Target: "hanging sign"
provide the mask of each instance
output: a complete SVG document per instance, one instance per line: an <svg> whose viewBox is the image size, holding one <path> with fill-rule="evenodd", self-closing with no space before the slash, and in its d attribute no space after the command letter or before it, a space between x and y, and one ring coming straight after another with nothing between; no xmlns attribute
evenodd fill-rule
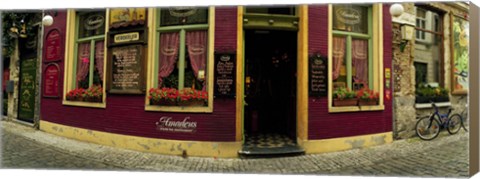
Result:
<svg viewBox="0 0 480 179"><path fill-rule="evenodd" d="M46 67L43 75L44 87L42 91L43 91L43 96L46 97L59 97L59 76L60 72L58 65L54 63L47 65L47 67Z"/></svg>
<svg viewBox="0 0 480 179"><path fill-rule="evenodd" d="M328 83L328 69L327 58L318 54L311 57L310 56L309 65L309 72L308 70L309 76L309 95L312 96L325 96L327 95Z"/></svg>
<svg viewBox="0 0 480 179"><path fill-rule="evenodd" d="M45 60L43 61L47 62L59 60L61 59L61 36L59 30L55 29L54 29L50 31L46 37L45 48L46 49Z"/></svg>

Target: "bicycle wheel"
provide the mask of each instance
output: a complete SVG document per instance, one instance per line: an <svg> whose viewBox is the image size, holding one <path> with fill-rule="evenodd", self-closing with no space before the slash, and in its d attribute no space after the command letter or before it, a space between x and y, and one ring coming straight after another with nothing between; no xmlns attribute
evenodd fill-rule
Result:
<svg viewBox="0 0 480 179"><path fill-rule="evenodd" d="M454 114L448 119L447 124L447 131L451 134L455 134L459 131L462 126L462 117L458 114Z"/></svg>
<svg viewBox="0 0 480 179"><path fill-rule="evenodd" d="M440 131L440 123L436 116L432 117L434 118L426 117L420 118L417 122L415 127L417 136L418 136L423 140L431 140L435 138L439 135Z"/></svg>

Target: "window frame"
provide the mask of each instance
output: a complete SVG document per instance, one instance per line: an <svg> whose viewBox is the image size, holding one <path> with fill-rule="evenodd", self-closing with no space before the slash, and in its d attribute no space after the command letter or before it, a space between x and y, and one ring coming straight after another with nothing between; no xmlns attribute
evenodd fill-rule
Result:
<svg viewBox="0 0 480 179"><path fill-rule="evenodd" d="M372 23L369 27L369 34L364 34L352 32L348 32L333 30L333 5L329 3L328 10L329 15L328 18L328 57L329 62L333 62L333 37L336 36L342 35L347 38L346 43L352 40L352 36L359 37L362 39L369 38L369 79L369 88L379 93L379 100L378 105L370 106L347 106L343 107L333 106L333 85L328 85L328 110L330 113L343 112L368 111L373 111L384 110L383 89L383 73L384 69L383 62L383 32L383 21L382 4L378 3L370 6L368 11L369 13L368 21ZM351 58L348 58L352 49L346 49L347 52L347 86L351 86L351 71ZM328 83L333 84L332 74L333 68L332 63L328 63ZM350 65L348 65L349 59L350 61ZM346 48L349 47L347 43Z"/></svg>
<svg viewBox="0 0 480 179"><path fill-rule="evenodd" d="M213 76L214 68L214 41L215 19L215 7L208 7L208 13L207 24L179 25L166 26L164 27L160 26L161 14L161 8L150 8L148 11L149 21L148 19L149 33L149 44L151 44L148 50L147 87L148 90L152 88L157 88L158 86L157 82L158 78L158 64L159 56L158 51L160 40L160 34L167 32L179 32L180 44L179 51L178 64L181 68L185 66L185 52L186 48L185 43L186 32L189 31L202 30L206 30L208 35L207 40L208 47L207 56L206 72L207 78L208 106L165 106L151 105L148 96L148 92L145 96L145 111L179 112L204 113L209 113L213 112L213 83L214 74ZM182 77L184 77L184 70L179 70L179 84L179 89L183 88L184 83L184 79L180 79Z"/></svg>
<svg viewBox="0 0 480 179"><path fill-rule="evenodd" d="M95 48L95 42L103 37L104 43L104 63L108 62L107 61L107 40L109 17L109 8L105 9L105 31L103 35L91 36L93 37L78 38L79 22L80 17L77 10L71 9L67 10L67 22L65 50L64 78L64 82L63 97L62 104L65 105L85 107L100 108L106 108L106 75L106 70L107 65L104 65L103 69L102 90L102 102L71 101L66 100L66 94L71 90L76 89L76 68L78 55L77 54L78 43L86 42L90 41L90 49ZM90 63L89 78L89 87L93 84L94 63ZM91 53L89 58L94 58L95 54Z"/></svg>

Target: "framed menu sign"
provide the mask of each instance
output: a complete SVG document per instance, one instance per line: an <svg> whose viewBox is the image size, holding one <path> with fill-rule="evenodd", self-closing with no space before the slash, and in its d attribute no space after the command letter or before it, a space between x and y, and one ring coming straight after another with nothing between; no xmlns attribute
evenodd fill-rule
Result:
<svg viewBox="0 0 480 179"><path fill-rule="evenodd" d="M235 87L235 82L236 74L235 76L236 58L235 60L236 54L234 53L218 53L216 54L215 55L215 68L214 93L216 97L234 97L235 95L235 91L236 85Z"/></svg>
<svg viewBox="0 0 480 179"><path fill-rule="evenodd" d="M112 47L110 56L111 60L111 70L109 84L109 93L130 94L143 94L145 90L144 80L143 45L130 45L126 46Z"/></svg>
<svg viewBox="0 0 480 179"><path fill-rule="evenodd" d="M49 63L45 69L43 76L43 96L46 97L59 97L59 76L60 72L59 67L56 63L51 63L50 65Z"/></svg>
<svg viewBox="0 0 480 179"><path fill-rule="evenodd" d="M44 62L49 62L59 60L61 59L61 35L59 30L58 29L54 29L50 31L49 31L46 37L45 41L45 47L46 51L45 58Z"/></svg>
<svg viewBox="0 0 480 179"><path fill-rule="evenodd" d="M310 57L309 62L309 72L308 70L309 76L309 96L325 96L327 95L328 83L328 70L327 57L318 55L317 53L316 55Z"/></svg>

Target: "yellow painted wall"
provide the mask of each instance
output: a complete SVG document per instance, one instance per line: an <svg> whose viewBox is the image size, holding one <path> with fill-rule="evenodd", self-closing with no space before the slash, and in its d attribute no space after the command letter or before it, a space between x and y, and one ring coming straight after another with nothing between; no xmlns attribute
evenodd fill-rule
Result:
<svg viewBox="0 0 480 179"><path fill-rule="evenodd" d="M188 156L212 157L231 158L238 157L238 152L242 146L241 142L209 142L187 141L160 139L141 137L117 134L110 133L91 130L67 126L41 120L40 123L40 130L57 135L73 139L109 146L128 149L132 150L170 155L181 155L185 150Z"/></svg>
<svg viewBox="0 0 480 179"><path fill-rule="evenodd" d="M348 150L358 148L363 148L372 146L381 145L393 142L392 132L385 132L387 133L382 133L367 135L347 137L330 139L320 140L312 140L306 141L300 144L305 150L305 153L309 154L318 153L334 152L337 151Z"/></svg>

